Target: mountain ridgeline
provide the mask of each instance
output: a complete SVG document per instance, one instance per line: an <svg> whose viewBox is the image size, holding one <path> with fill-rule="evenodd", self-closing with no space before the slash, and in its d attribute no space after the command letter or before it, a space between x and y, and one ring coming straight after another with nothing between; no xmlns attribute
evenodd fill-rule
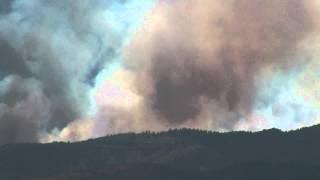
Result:
<svg viewBox="0 0 320 180"><path fill-rule="evenodd" d="M17 179L52 180L84 180L91 179L130 180L228 180L315 180L320 180L320 125L293 131L285 132L275 129L266 130L254 133L246 132L239 132L221 133L197 130L183 129L157 133L148 132L137 134L131 133L109 136L76 143L64 143L60 142L47 144L27 144L5 145L0 146L0 179L6 180Z"/></svg>

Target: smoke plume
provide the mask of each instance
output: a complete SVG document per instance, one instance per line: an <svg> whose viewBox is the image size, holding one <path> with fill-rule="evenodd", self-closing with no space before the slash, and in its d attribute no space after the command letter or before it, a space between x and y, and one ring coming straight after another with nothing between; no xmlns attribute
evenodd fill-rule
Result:
<svg viewBox="0 0 320 180"><path fill-rule="evenodd" d="M272 127L291 129L319 122L320 112L316 93L320 89L313 82L319 79L317 73L320 67L317 62L319 47L319 19L320 5L319 0L152 0L7 0L1 0L0 6L0 144L22 142L66 140L73 141L127 131L162 130L181 127L202 128L212 130L254 130Z"/></svg>
<svg viewBox="0 0 320 180"><path fill-rule="evenodd" d="M131 13L129 9L141 7L133 1L75 0L54 0L6 0L0 2L0 42L1 64L0 68L1 88L0 98L1 102L0 133L0 143L8 143L37 141L41 133L63 128L73 121L88 116L90 105L89 92L95 85L95 79L99 72L120 55L121 48L125 42L129 32L139 16ZM122 12L127 14L118 14Z"/></svg>
<svg viewBox="0 0 320 180"><path fill-rule="evenodd" d="M257 81L262 70L271 66L287 71L298 64L302 59L297 58L300 52L300 43L315 30L315 24L311 1L289 0L272 0L268 1L260 0L249 1L245 0L232 1L218 0L214 1L206 0L197 0L187 1L177 0L168 2L164 1L154 11L145 25L135 37L127 51L127 63L137 77L136 86L136 91L145 101L148 113L152 113L159 123L169 127L191 126L204 128L233 130L240 120L247 118L253 110L257 92ZM143 124L148 123L150 119L145 119Z"/></svg>

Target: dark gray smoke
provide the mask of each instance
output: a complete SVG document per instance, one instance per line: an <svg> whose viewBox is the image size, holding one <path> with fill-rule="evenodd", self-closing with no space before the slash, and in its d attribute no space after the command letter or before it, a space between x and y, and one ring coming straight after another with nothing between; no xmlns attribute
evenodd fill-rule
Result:
<svg viewBox="0 0 320 180"><path fill-rule="evenodd" d="M291 64L296 64L295 56L298 51L299 43L313 30L314 26L309 1L293 0L256 0L252 1L244 0L229 1L221 0L193 0L189 1L177 0L169 3L164 3L153 14L155 24L147 24L130 49L128 60L129 67L144 65L143 73L138 73L138 93L144 97L149 105L162 123L176 126L188 123L201 124L197 121L205 121L209 118L216 128L232 129L238 120L251 111L256 92L255 82L262 68L274 65L289 69ZM205 117L207 112L211 112L209 117Z"/></svg>
<svg viewBox="0 0 320 180"><path fill-rule="evenodd" d="M63 128L72 121L86 117L90 108L89 91L95 84L95 79L99 72L110 62L119 55L120 50L127 36L129 23L122 20L118 22L118 18L124 18L115 14L125 5L132 1L74 0L0 0L0 7L0 92L0 144L6 143L37 141L41 133ZM119 7L116 12L110 7L114 5ZM125 27L122 23L127 23Z"/></svg>
<svg viewBox="0 0 320 180"><path fill-rule="evenodd" d="M11 8L12 0L3 0L1 1L0 2L0 15L2 14L6 14L10 12L11 10Z"/></svg>

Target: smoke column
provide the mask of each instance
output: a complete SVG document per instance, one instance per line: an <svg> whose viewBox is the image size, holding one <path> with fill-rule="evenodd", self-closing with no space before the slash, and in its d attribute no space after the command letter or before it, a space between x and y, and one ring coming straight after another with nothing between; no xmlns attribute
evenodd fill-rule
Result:
<svg viewBox="0 0 320 180"><path fill-rule="evenodd" d="M130 108L126 107L120 108L106 102L101 112L108 116L109 132L138 131L146 129L159 130L182 127L199 128L222 131L239 130L256 130L275 127L285 130L294 129L316 123L318 109L313 104L306 101L299 91L304 91L302 75L310 71L310 64L316 61L317 42L309 40L316 38L318 34L317 20L319 8L316 1L282 1L274 0L266 2L261 0L249 1L242 0L234 1L210 1L196 0L188 1L177 0L173 1L160 1L152 12L148 14L144 24L135 35L125 51L126 59L125 66L113 75L117 82L106 83L104 92L112 92L108 86L112 85L124 92L129 91L125 96L133 104ZM124 86L121 79L134 85Z"/></svg>
<svg viewBox="0 0 320 180"><path fill-rule="evenodd" d="M127 42L130 35L142 19L144 11L152 5L152 1L145 1L141 4L137 1L95 0L54 0L6 0L0 2L0 46L1 60L0 73L1 81L0 98L1 102L0 111L0 143L8 143L38 141L41 135L53 131L59 131L73 121L87 117L90 113L90 92L96 85L95 79L101 71L109 66L109 64L120 59L122 46Z"/></svg>
<svg viewBox="0 0 320 180"><path fill-rule="evenodd" d="M152 130L156 131L182 127L199 128L221 131L244 130L252 131L275 127L285 130L289 130L320 123L319 87L317 84L320 66L318 62L320 44L318 24L320 5L318 0L182 0L55 0L2 0L0 6L0 144L22 142L76 141L120 132Z"/></svg>

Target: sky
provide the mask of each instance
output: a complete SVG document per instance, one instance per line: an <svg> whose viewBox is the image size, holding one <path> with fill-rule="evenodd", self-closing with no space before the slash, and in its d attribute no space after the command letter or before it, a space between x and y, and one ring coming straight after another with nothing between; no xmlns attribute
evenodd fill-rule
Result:
<svg viewBox="0 0 320 180"><path fill-rule="evenodd" d="M288 131L320 123L320 73L320 33L319 29L320 7L319 0L192 0L1 0L0 8L0 144L29 142L77 141L123 132L161 131L173 128L197 128L218 131L257 131L270 128L277 128Z"/></svg>

